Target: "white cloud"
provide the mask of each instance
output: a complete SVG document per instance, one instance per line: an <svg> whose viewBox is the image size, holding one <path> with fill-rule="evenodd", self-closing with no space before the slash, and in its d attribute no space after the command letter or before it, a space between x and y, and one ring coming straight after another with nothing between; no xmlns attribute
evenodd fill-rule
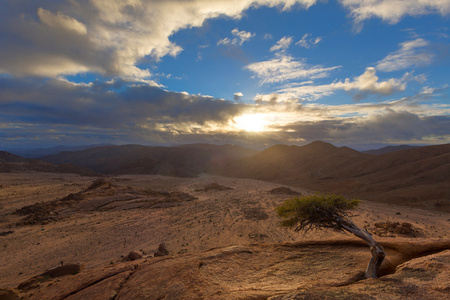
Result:
<svg viewBox="0 0 450 300"><path fill-rule="evenodd" d="M304 78L311 79L327 77L329 72L335 69L339 68L339 66L331 67L323 67L319 65L311 66L301 61L296 61L292 56L281 54L271 60L253 63L244 67L254 73L255 73L256 77L260 78L260 84L275 83Z"/></svg>
<svg viewBox="0 0 450 300"><path fill-rule="evenodd" d="M433 54L429 53L425 49L429 44L429 42L421 38L416 39L411 41L405 42L400 44L400 49L386 56L383 60L379 61L376 67L379 70L388 72L393 71L402 70L414 66L422 66L431 63L433 58Z"/></svg>
<svg viewBox="0 0 450 300"><path fill-rule="evenodd" d="M401 80L396 79L392 78L386 81L381 81L380 83L378 76L376 76L376 70L372 67L368 67L363 74L358 77L354 78L353 81L347 78L344 82L333 83L332 87L336 89L342 89L346 91L351 91L356 90L357 92L378 94L387 95L391 94L397 91L404 91L407 85Z"/></svg>
<svg viewBox="0 0 450 300"><path fill-rule="evenodd" d="M283 37L273 46L270 49L271 52L282 51L284 51L288 49L292 42L292 37Z"/></svg>
<svg viewBox="0 0 450 300"><path fill-rule="evenodd" d="M41 22L49 26L62 28L76 32L76 33L84 35L87 34L87 29L85 25L74 18L65 15L60 12L56 14L42 8L38 8L37 14Z"/></svg>
<svg viewBox="0 0 450 300"><path fill-rule="evenodd" d="M362 25L361 24L364 20L376 17L380 18L385 21L391 23L398 23L403 16L416 16L435 13L443 15L448 15L450 12L450 1L446 0L340 0L343 6L350 10L350 14L358 25L360 30Z"/></svg>
<svg viewBox="0 0 450 300"><path fill-rule="evenodd" d="M237 92L232 96L234 96L234 100L237 101L239 101L242 96L243 98L243 93L241 92Z"/></svg>
<svg viewBox="0 0 450 300"><path fill-rule="evenodd" d="M311 81L296 83L291 83L286 85L270 94L260 94L254 99L258 101L273 101L275 96L278 102L307 101L313 101L325 96L330 96L338 90L342 90L354 93L353 99L357 100L361 100L370 94L389 95L400 91L404 91L406 87L406 81L411 80L415 80L415 77L411 77L409 73L407 73L400 79L392 78L384 81L380 81L373 67L368 67L362 75L356 77L352 80L348 78L343 81L334 82L329 84L316 85Z"/></svg>
<svg viewBox="0 0 450 300"><path fill-rule="evenodd" d="M244 31L240 31L236 28L231 31L231 32L233 36L235 36L236 37L231 39L227 37L222 39L217 42L217 45L231 45L235 46L238 45L240 46L245 42L249 40L256 35L254 34L256 33L252 33Z"/></svg>
<svg viewBox="0 0 450 300"><path fill-rule="evenodd" d="M310 34L306 33L308 34L304 34L301 40L295 44L308 49L316 45L322 41L322 37L318 36L319 37L313 38Z"/></svg>
<svg viewBox="0 0 450 300"><path fill-rule="evenodd" d="M64 1L51 0L43 2L33 1L12 1L8 3L10 9L0 11L2 22L2 44L9 47L0 47L0 63L2 72L14 75L35 75L56 77L62 75L83 72L96 72L114 76L122 76L128 78L147 78L151 75L150 71L136 66L138 62L144 58L158 60L167 55L176 56L182 51L181 47L170 41L169 37L181 29L201 26L205 20L222 16L240 18L242 13L249 8L262 6L279 7L284 10L290 9L295 5L300 5L306 8L316 3L317 0L223 0L210 1L198 0L187 1L181 0L165 1L143 0L97 0L83 1L82 5L77 1ZM250 33L236 30L233 34L239 44L253 37ZM44 61L48 68L43 68ZM10 14L12 10L17 14Z"/></svg>

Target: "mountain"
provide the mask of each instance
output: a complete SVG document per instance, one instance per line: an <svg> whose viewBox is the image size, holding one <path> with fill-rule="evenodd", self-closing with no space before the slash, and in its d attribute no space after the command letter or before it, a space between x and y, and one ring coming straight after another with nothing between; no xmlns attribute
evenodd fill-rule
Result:
<svg viewBox="0 0 450 300"><path fill-rule="evenodd" d="M38 158L44 156L57 154L64 151L79 151L90 148L102 146L106 146L106 144L101 144L99 145L92 145L70 146L62 146L62 145L49 148L19 149L12 149L8 150L8 152L20 156L24 158Z"/></svg>
<svg viewBox="0 0 450 300"><path fill-rule="evenodd" d="M375 149L371 150L363 151L363 153L371 154L375 155L379 155L397 151L409 149L413 149L418 147L420 146L401 145L397 146L387 146L379 149Z"/></svg>
<svg viewBox="0 0 450 300"><path fill-rule="evenodd" d="M340 193L349 196L390 203L418 206L427 206L431 203L438 209L450 211L450 144L433 146L427 146L396 151L376 156L360 152L344 147L339 148L323 142L315 142L302 147L280 145L274 146L248 158L237 161L224 168L222 174L228 176L259 179L306 187L323 192Z"/></svg>
<svg viewBox="0 0 450 300"><path fill-rule="evenodd" d="M40 159L57 164L69 163L88 168L96 172L107 174L155 174L173 176L193 177L203 172L211 172L219 169L231 161L256 153L255 150L247 149L233 145L220 145L193 144L174 147L158 147L135 145L111 146L96 147L75 152L71 151L43 157Z"/></svg>
<svg viewBox="0 0 450 300"><path fill-rule="evenodd" d="M247 149L233 145L194 144L171 147L157 147L137 145L107 146L91 148L80 151L68 151L40 158L48 163L60 165L65 164L65 172L75 165L93 172L105 174L153 174L184 177L197 177L201 172L232 177L258 179L303 187L323 192L340 193L346 196L397 204L427 207L434 206L438 210L450 210L450 144L418 147L404 149L377 155L359 152L348 147L337 147L328 143L317 141L304 146L275 145L262 151ZM45 165L35 162L32 167L28 160L27 165L20 170L54 170L55 166ZM13 167L3 165L3 169L13 170L24 164L17 156L3 153L3 160L20 160Z"/></svg>
<svg viewBox="0 0 450 300"><path fill-rule="evenodd" d="M0 173L21 172L38 172L61 173L70 173L89 176L98 176L98 174L88 169L74 165L70 164L64 164L58 165L36 159L27 159L10 153L5 151L0 151Z"/></svg>
<svg viewBox="0 0 450 300"><path fill-rule="evenodd" d="M274 181L297 183L314 181L327 178L332 170L340 169L351 163L356 161L369 159L370 155L364 154L352 149L345 147L336 147L328 143L317 141L302 147L298 146L276 145L248 158L238 160L224 168L223 174L229 176L251 178Z"/></svg>

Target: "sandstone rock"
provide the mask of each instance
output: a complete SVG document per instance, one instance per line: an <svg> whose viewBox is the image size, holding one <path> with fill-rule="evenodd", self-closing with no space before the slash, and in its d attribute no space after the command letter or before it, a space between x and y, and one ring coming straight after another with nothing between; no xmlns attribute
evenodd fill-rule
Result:
<svg viewBox="0 0 450 300"><path fill-rule="evenodd" d="M297 192L289 188L285 187L277 187L279 188L275 188L267 192L270 194L281 194L292 195L296 195L298 196L302 194L299 192Z"/></svg>
<svg viewBox="0 0 450 300"><path fill-rule="evenodd" d="M154 255L155 257L164 256L168 255L169 253L169 251L168 251L164 242L161 242L155 254Z"/></svg>
<svg viewBox="0 0 450 300"><path fill-rule="evenodd" d="M85 266L79 263L74 263L72 264L67 264L58 266L48 270L41 274L41 276L48 276L52 278L54 278L66 275L74 275L80 272L84 267Z"/></svg>
<svg viewBox="0 0 450 300"><path fill-rule="evenodd" d="M84 299L94 300L115 299L116 296L122 285L127 281L132 272L128 271L113 276L105 279L101 281L96 284L83 289L76 293L64 299L67 300L86 300Z"/></svg>
<svg viewBox="0 0 450 300"><path fill-rule="evenodd" d="M243 246L233 246L208 250L199 255L184 255L167 258L159 258L149 261L129 262L102 268L90 269L73 276L65 276L41 285L39 289L21 292L20 296L24 299L38 299L42 300L59 299L77 300L86 299L114 299L118 300L137 299L261 299L281 300L302 299L383 299L387 300L398 299L446 299L450 290L450 249L450 240L434 240L420 241L399 238L380 240L386 250L388 259L394 258L393 273L374 279L358 280L366 267L370 254L365 243L354 239L343 240L311 241L287 244L255 244ZM167 250L162 242L157 251ZM438 252L432 255L426 255L433 252Z"/></svg>
<svg viewBox="0 0 450 300"><path fill-rule="evenodd" d="M135 271L135 262L128 262L102 268L90 269L87 271L83 271L73 276L69 276L61 277L55 280L51 281L44 285L39 289L21 293L24 299L33 299L46 300L65 299L73 294L74 297L69 299L87 299L91 300L98 299L113 299L115 298L101 297L96 298L90 297L82 297L78 298L74 295L82 295L87 296L81 292L89 289L93 294L96 286L97 286L101 289L94 294L107 295L111 295L117 292L122 284L124 283L131 273Z"/></svg>
<svg viewBox="0 0 450 300"><path fill-rule="evenodd" d="M213 183L205 185L204 190L205 192L213 190L221 191L228 190L233 190L233 188L228 187L220 185L216 183Z"/></svg>
<svg viewBox="0 0 450 300"><path fill-rule="evenodd" d="M127 257L128 259L134 261L132 260L141 259L143 256L141 254L135 251L131 251L131 253L130 251Z"/></svg>
<svg viewBox="0 0 450 300"><path fill-rule="evenodd" d="M15 289L7 288L5 289L0 289L0 300L15 300L19 299L19 297L18 293Z"/></svg>
<svg viewBox="0 0 450 300"><path fill-rule="evenodd" d="M26 291L40 287L40 281L38 278L38 276L31 278L19 284L17 287L18 290Z"/></svg>

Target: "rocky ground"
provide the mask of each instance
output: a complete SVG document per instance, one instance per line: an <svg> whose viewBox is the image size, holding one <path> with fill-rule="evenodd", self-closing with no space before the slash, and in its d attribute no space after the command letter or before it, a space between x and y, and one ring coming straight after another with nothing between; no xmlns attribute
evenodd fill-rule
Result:
<svg viewBox="0 0 450 300"><path fill-rule="evenodd" d="M450 223L450 215L442 212L365 201L355 210L353 218L355 223L373 233L386 249L387 258L382 268L384 276L378 279L359 280L370 258L370 252L366 245L350 235L326 231L301 234L279 227L274 208L287 198L314 192L298 188L260 181L203 175L198 178L180 178L146 175L129 175L110 178L99 178L43 173L0 173L0 254L2 258L0 277L0 288L16 288L2 293L15 293L30 299L83 299L87 295L92 299L228 299L232 298L251 299L355 299L404 299L439 299L450 292ZM52 277L45 271L61 264L69 269L68 275ZM166 244L168 256L155 256L162 241ZM129 262L128 254L132 251L138 255Z"/></svg>

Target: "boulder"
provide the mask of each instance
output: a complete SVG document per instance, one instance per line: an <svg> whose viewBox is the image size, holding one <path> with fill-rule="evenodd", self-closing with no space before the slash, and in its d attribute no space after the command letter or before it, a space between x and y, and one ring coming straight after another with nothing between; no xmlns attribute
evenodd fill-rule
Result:
<svg viewBox="0 0 450 300"><path fill-rule="evenodd" d="M131 253L130 251L127 257L128 259L134 261L132 260L141 259L143 257L139 252L135 251L131 251Z"/></svg>

